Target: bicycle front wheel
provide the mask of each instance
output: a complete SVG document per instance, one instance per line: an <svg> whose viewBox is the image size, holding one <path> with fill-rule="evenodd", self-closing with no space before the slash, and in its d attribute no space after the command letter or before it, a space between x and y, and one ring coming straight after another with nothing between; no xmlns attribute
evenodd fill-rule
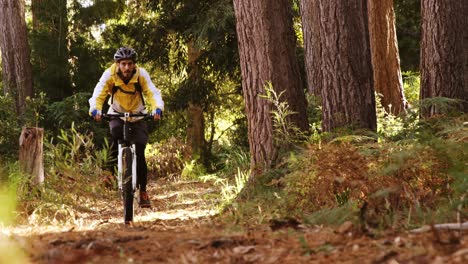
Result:
<svg viewBox="0 0 468 264"><path fill-rule="evenodd" d="M132 165L133 157L132 152L130 148L125 148L122 153L122 190L124 210L124 220L126 225L133 221L133 210L134 192L132 184Z"/></svg>

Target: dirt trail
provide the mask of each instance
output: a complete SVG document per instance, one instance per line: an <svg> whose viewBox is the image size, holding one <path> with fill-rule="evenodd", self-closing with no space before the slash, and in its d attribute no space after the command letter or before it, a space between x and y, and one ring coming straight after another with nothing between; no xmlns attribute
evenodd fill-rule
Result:
<svg viewBox="0 0 468 264"><path fill-rule="evenodd" d="M12 233L11 238L23 248L30 263L217 263L414 263L468 263L468 233L427 232L420 234L398 233L389 233L378 238L356 233L345 225L335 229L319 227L309 228L298 226L292 228L276 223L274 232L271 225L263 225L242 228L221 223L212 217L214 213L212 199L207 199L217 190L209 184L193 182L166 182L161 180L156 184L150 186L149 191L156 200L152 209L137 209L134 226L126 227L122 224L121 207L118 201L105 207L98 213L85 216L80 226L73 226L54 230L49 227L48 232L31 231L26 234Z"/></svg>

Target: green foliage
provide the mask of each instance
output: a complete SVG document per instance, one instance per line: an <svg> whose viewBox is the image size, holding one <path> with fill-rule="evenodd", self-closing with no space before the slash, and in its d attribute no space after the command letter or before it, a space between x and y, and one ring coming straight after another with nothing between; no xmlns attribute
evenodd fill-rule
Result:
<svg viewBox="0 0 468 264"><path fill-rule="evenodd" d="M396 16L397 39L398 39L399 52L401 60L401 66L404 71L412 70L413 71L419 69L420 55L420 49L421 15L420 0L394 0L394 8Z"/></svg>
<svg viewBox="0 0 468 264"><path fill-rule="evenodd" d="M12 155L18 151L18 140L21 133L21 128L18 127L17 122L17 117L13 113L12 109L15 109L15 104L11 97L2 95L0 95L0 127L2 127L2 133L0 133L0 154L8 156Z"/></svg>
<svg viewBox="0 0 468 264"><path fill-rule="evenodd" d="M179 110L186 109L190 103L202 106L204 108L208 108L215 100L215 84L210 81L198 78L199 79L187 79L183 82L181 84L174 96L176 100L174 104L174 110Z"/></svg>
<svg viewBox="0 0 468 264"><path fill-rule="evenodd" d="M53 101L57 101L72 94L72 88L68 61L69 55L67 45L68 27L69 23L67 15L67 1L57 1L45 0L37 4L34 13L34 24L30 33L31 49L31 54L35 87L39 91L43 92Z"/></svg>
<svg viewBox="0 0 468 264"><path fill-rule="evenodd" d="M220 186L220 190L221 201L219 205L221 209L225 208L225 207L230 205L234 200L242 191L248 182L250 175L250 171L243 172L239 167L237 172L234 176L234 182L227 178L218 177L215 175L206 175L201 177L202 180L206 182L209 181L213 181L215 185Z"/></svg>
<svg viewBox="0 0 468 264"><path fill-rule="evenodd" d="M0 183L0 202L2 205L0 209L0 225L9 225L13 223L14 216L13 213L16 208L16 193L14 188L6 188L8 187Z"/></svg>
<svg viewBox="0 0 468 264"><path fill-rule="evenodd" d="M377 132L379 136L379 141L384 141L390 139L394 139L398 137L404 128L405 125L408 126L409 117L410 113L408 113L408 116L400 116L398 117L392 114L387 112L381 103L381 96L377 94L376 99L377 126Z"/></svg>
<svg viewBox="0 0 468 264"><path fill-rule="evenodd" d="M246 186L250 176L250 167L249 169L250 161L249 154L243 149L238 147L226 148L221 155L223 164L218 165L219 170L214 174L210 174L201 176L200 179L206 182L210 181L220 188L220 199L219 206L220 210L232 205L236 198L243 190Z"/></svg>
<svg viewBox="0 0 468 264"><path fill-rule="evenodd" d="M347 221L358 222L357 217L359 213L359 208L358 204L349 202L351 203L345 203L336 207L326 208L321 209L312 213L308 215L304 218L304 222L309 225L329 225L338 226L342 224Z"/></svg>
<svg viewBox="0 0 468 264"><path fill-rule="evenodd" d="M463 100L444 97L433 97L431 98L427 98L421 101L420 106L420 110L422 114L427 113L433 113L439 115L452 116L456 116L462 114L463 104Z"/></svg>
<svg viewBox="0 0 468 264"><path fill-rule="evenodd" d="M119 17L124 10L125 4L123 0L94 0L92 5L83 6L80 0L73 0L70 7L73 15L71 21L77 21L81 22L73 25L81 31L87 31L90 27L104 23L111 19Z"/></svg>
<svg viewBox="0 0 468 264"><path fill-rule="evenodd" d="M206 175L206 170L204 166L198 161L197 160L195 156L195 159L193 159L187 162L185 162L183 169L181 173L181 179L186 180L200 180L202 177Z"/></svg>
<svg viewBox="0 0 468 264"><path fill-rule="evenodd" d="M94 131L94 142L104 142L107 136L108 130L108 126L106 122L96 123L89 115L88 99L91 97L91 93L77 93L69 97L65 98L61 101L50 104L45 111L46 118L44 121L44 126L50 128L48 132L52 135L58 135L62 133L60 129L72 127L76 131L82 133L86 133L86 131ZM53 131L52 128L56 128Z"/></svg>
<svg viewBox="0 0 468 264"><path fill-rule="evenodd" d="M67 131L63 129L58 137L46 143L44 151L45 155L46 180L43 185L35 187L32 193L29 188L23 188L29 184L24 183L18 184L18 196L21 202L20 219L27 219L29 224L34 225L48 223L61 224L68 223L77 224L79 220L79 216L81 212L89 211L92 205L102 199L110 198L112 194L108 190L104 189L102 176L106 173L101 169L109 162L109 146L105 144L106 148L96 151L91 134L80 134L73 126Z"/></svg>
<svg viewBox="0 0 468 264"><path fill-rule="evenodd" d="M79 129L87 123L83 120L90 120L88 112L89 106L88 108L87 100L91 97L91 93L78 93L74 95L69 97L68 97L61 101L52 103L48 108L46 113L47 113L48 120L46 121L56 124L57 127L70 127L72 123L80 124L78 126Z"/></svg>
<svg viewBox="0 0 468 264"><path fill-rule="evenodd" d="M94 174L96 167L104 167L109 160L110 155L108 149L109 147L106 141L104 145L106 148L97 151L93 142L93 134L82 134L77 131L73 123L69 131L61 129L57 139L58 142L54 144L53 140L45 145L48 150L45 161L49 164L52 164L51 168L52 172L59 173L63 173L63 171L72 170L79 164L80 170L83 174L89 173Z"/></svg>
<svg viewBox="0 0 468 264"><path fill-rule="evenodd" d="M305 138L304 134L300 130L300 129L289 121L289 116L296 114L296 113L290 110L289 107L288 102L281 99L285 91L283 91L278 94L273 88L272 84L269 81L265 87L265 95L260 95L260 97L268 101L272 105L272 109L271 113L273 122L275 143L282 149L287 150L291 144L299 142L299 140Z"/></svg>
<svg viewBox="0 0 468 264"><path fill-rule="evenodd" d="M45 95L42 93L34 98L26 98L26 105L27 105L25 113L21 117L17 117L11 109L15 109L15 103L11 97L7 95L7 96L0 95L0 125L2 128L2 132L0 135L0 155L5 155L5 157L16 157L19 146L18 140L21 134L22 128L18 125L21 123L26 127L38 127L43 120L44 116L42 114L46 106L47 102ZM21 118L21 122L19 122L19 118Z"/></svg>
<svg viewBox="0 0 468 264"><path fill-rule="evenodd" d="M5 223L27 223L32 225L45 224L61 224L68 223L77 224L80 220L80 214L89 211L93 204L103 199L109 198L114 194L103 188L103 180L102 176L106 174L102 169L109 161L109 147L106 141L102 150L97 150L94 144L92 134L80 134L72 124L70 130L61 130L58 137L44 143L44 163L46 179L42 185L34 185L30 176L24 174L20 171L18 163L0 159L0 197L4 209L11 213L17 201L16 215L5 215L6 211L0 210L1 220ZM5 194L10 198L5 200Z"/></svg>
<svg viewBox="0 0 468 264"><path fill-rule="evenodd" d="M420 84L420 76L418 72L407 71L403 71L402 74L404 90L404 95L410 106L417 106L419 102Z"/></svg>
<svg viewBox="0 0 468 264"><path fill-rule="evenodd" d="M466 116L436 118L417 122L411 118L411 125L405 124L409 119L398 119L400 128L390 133L381 132L381 142L370 141L342 140L347 137L355 138L360 136L342 136L329 143L308 144L301 152L291 153L285 162L288 167L272 177L272 172L260 176L248 185L227 209L225 215L231 217L236 221L244 221L250 223L259 223L269 219L289 217L302 218L306 224L321 224L338 225L346 221L351 221L364 227L379 228L411 228L425 224L454 221L466 218L464 212L468 203L466 198L468 186L466 161L468 157L468 131L465 124Z"/></svg>

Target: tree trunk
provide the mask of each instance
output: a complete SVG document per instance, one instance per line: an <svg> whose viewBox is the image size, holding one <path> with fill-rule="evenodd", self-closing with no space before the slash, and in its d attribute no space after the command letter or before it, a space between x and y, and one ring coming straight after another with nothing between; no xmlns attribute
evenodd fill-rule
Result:
<svg viewBox="0 0 468 264"><path fill-rule="evenodd" d="M203 110L201 106L196 104L189 103L187 111L187 143L191 148L193 154L195 158L203 160L205 144L204 131L204 119Z"/></svg>
<svg viewBox="0 0 468 264"><path fill-rule="evenodd" d="M187 144L192 147L192 152L195 157L204 161L205 151L205 130L204 113L203 108L200 104L198 100L188 102L187 115ZM201 55L201 50L195 47L193 41L190 41L188 45L188 80L195 84L197 79L202 78L200 66L197 63L197 61Z"/></svg>
<svg viewBox="0 0 468 264"><path fill-rule="evenodd" d="M36 185L41 184L44 180L43 153L43 136L44 130L41 128L23 128L19 141L20 148L19 151L19 159L20 167L23 172L32 176L32 183Z"/></svg>
<svg viewBox="0 0 468 264"><path fill-rule="evenodd" d="M302 24L304 44L304 48L307 80L308 88L308 92L318 97L321 95L321 69L320 65L322 49L321 50L320 25L319 1L301 0L301 8Z"/></svg>
<svg viewBox="0 0 468 264"><path fill-rule="evenodd" d="M0 0L0 48L2 56L2 69L4 93L12 95L15 101L16 107L16 113L21 117L25 111L26 97L33 97L32 74L32 67L30 61L30 51L27 36L27 30L25 20L24 0Z"/></svg>
<svg viewBox="0 0 468 264"><path fill-rule="evenodd" d="M382 95L381 102L387 113L398 115L407 108L407 103L404 94L397 40L395 22L395 15L393 5L394 0L368 0L369 27L369 31L372 59L374 83L375 90Z"/></svg>
<svg viewBox="0 0 468 264"><path fill-rule="evenodd" d="M248 124L252 175L258 175L271 167L274 163L278 153L277 147L274 143L273 134L273 126L271 114L272 108L269 102L259 96L265 93L265 86L270 80L276 93L285 91L282 99L287 102L291 110L297 113L289 117L288 121L304 131L308 129L306 110L306 102L301 80L299 67L295 51L296 41L293 29L292 18L291 2L287 0L234 0L234 5L241 67L242 81Z"/></svg>
<svg viewBox="0 0 468 264"><path fill-rule="evenodd" d="M323 103L322 111L323 119L323 131L331 131L337 128L345 127L357 129L368 129L376 132L376 117L371 58L368 29L367 9L366 0L347 1L341 0L319 0L317 6L320 17L319 23L321 46L321 56L320 60L321 70L321 95Z"/></svg>
<svg viewBox="0 0 468 264"><path fill-rule="evenodd" d="M464 100L464 104L458 109L466 113L468 112L468 32L468 3L464 0L437 1L435 0L421 0L422 20L421 71L421 89L420 98L421 100L434 97L444 97ZM422 109L422 116L427 117L443 113L435 104L427 108Z"/></svg>

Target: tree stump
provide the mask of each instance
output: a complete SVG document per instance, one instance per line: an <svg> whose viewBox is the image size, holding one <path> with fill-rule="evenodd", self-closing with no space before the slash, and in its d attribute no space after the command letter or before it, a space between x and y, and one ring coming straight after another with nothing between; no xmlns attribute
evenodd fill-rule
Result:
<svg viewBox="0 0 468 264"><path fill-rule="evenodd" d="M35 185L41 184L44 180L43 153L43 136L44 132L43 128L28 128L24 127L22 131L19 141L20 146L19 151L19 162L21 171L32 176L32 180L31 182Z"/></svg>

